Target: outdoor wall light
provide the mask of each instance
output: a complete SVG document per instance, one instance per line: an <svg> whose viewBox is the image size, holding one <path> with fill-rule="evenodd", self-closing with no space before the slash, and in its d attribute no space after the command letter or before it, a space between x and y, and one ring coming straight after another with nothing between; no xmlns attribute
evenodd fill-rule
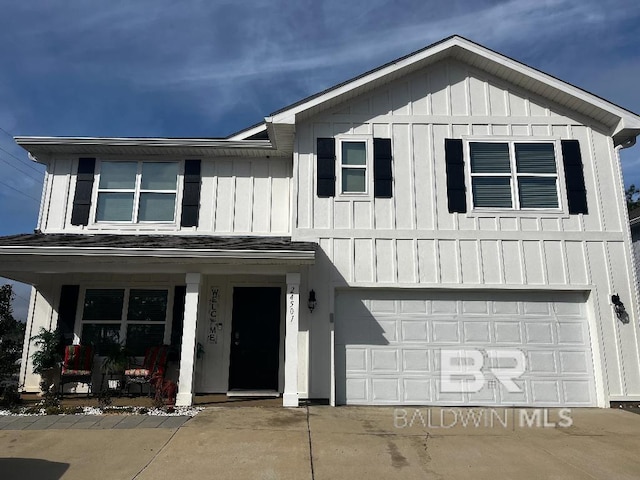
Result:
<svg viewBox="0 0 640 480"><path fill-rule="evenodd" d="M618 294L616 294L611 296L611 301L614 306L614 308L617 318L624 324L629 324L629 316L625 309L625 307L623 303L620 299Z"/></svg>
<svg viewBox="0 0 640 480"><path fill-rule="evenodd" d="M316 298L315 291L310 289L309 293L308 302L308 307L311 313L312 313L315 308L317 303Z"/></svg>

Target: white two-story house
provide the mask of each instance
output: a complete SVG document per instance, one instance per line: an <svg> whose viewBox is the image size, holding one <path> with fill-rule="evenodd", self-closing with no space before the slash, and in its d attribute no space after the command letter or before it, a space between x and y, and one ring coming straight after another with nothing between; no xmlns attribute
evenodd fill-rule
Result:
<svg viewBox="0 0 640 480"><path fill-rule="evenodd" d="M37 232L0 238L0 275L33 285L21 377L26 392L39 389L29 360L34 348L29 339L40 327L59 328L67 342L100 345L111 338L124 343L138 356L150 345L170 344L179 388L178 404L190 405L197 393L281 394L284 406L295 406L303 399L322 399L337 404L608 406L611 401L640 400L639 312L618 150L633 145L640 130L640 117L601 98L456 35L275 112L258 125L222 139L19 137L15 140L47 169ZM611 302L617 294L625 312Z"/></svg>

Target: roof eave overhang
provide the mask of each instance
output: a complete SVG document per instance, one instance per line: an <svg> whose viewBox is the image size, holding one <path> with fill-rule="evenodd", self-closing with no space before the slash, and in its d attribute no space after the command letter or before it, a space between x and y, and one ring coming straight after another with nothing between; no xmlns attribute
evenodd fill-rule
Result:
<svg viewBox="0 0 640 480"><path fill-rule="evenodd" d="M247 260L252 261L257 260L291 262L303 264L313 264L315 260L315 250L271 250L267 249L251 250L211 249L150 249L136 248L68 247L18 247L6 246L0 248L0 258L5 258L13 256L32 256L34 260L38 257L96 258L101 257L126 257L130 259L138 259L142 260L150 258L177 259L230 260L243 261Z"/></svg>
<svg viewBox="0 0 640 480"><path fill-rule="evenodd" d="M123 153L134 154L146 153L165 154L178 151L188 154L200 155L204 151L214 155L220 151L241 155L247 153L264 152L265 156L276 151L274 144L268 140L220 139L172 138L84 137L20 136L13 137L17 143L35 157L44 154L62 153L77 154L100 154L114 147L118 147Z"/></svg>

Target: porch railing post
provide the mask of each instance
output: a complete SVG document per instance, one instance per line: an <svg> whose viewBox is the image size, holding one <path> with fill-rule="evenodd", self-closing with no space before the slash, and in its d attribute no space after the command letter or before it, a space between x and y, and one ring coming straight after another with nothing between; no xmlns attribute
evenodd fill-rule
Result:
<svg viewBox="0 0 640 480"><path fill-rule="evenodd" d="M186 276L186 290L182 342L178 390L176 401L176 406L189 406L193 404L194 384L193 380L194 376L196 352L196 331L198 312L199 297L201 282L201 274L197 273L188 273Z"/></svg>

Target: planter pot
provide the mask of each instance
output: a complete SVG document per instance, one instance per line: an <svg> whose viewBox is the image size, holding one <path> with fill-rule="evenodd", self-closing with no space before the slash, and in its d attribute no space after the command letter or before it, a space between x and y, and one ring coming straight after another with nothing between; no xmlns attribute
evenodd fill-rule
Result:
<svg viewBox="0 0 640 480"><path fill-rule="evenodd" d="M40 395L43 395L46 391L53 392L57 391L57 368L50 368L48 369L43 369L40 375L41 377L41 390ZM44 385L44 390L42 389Z"/></svg>

